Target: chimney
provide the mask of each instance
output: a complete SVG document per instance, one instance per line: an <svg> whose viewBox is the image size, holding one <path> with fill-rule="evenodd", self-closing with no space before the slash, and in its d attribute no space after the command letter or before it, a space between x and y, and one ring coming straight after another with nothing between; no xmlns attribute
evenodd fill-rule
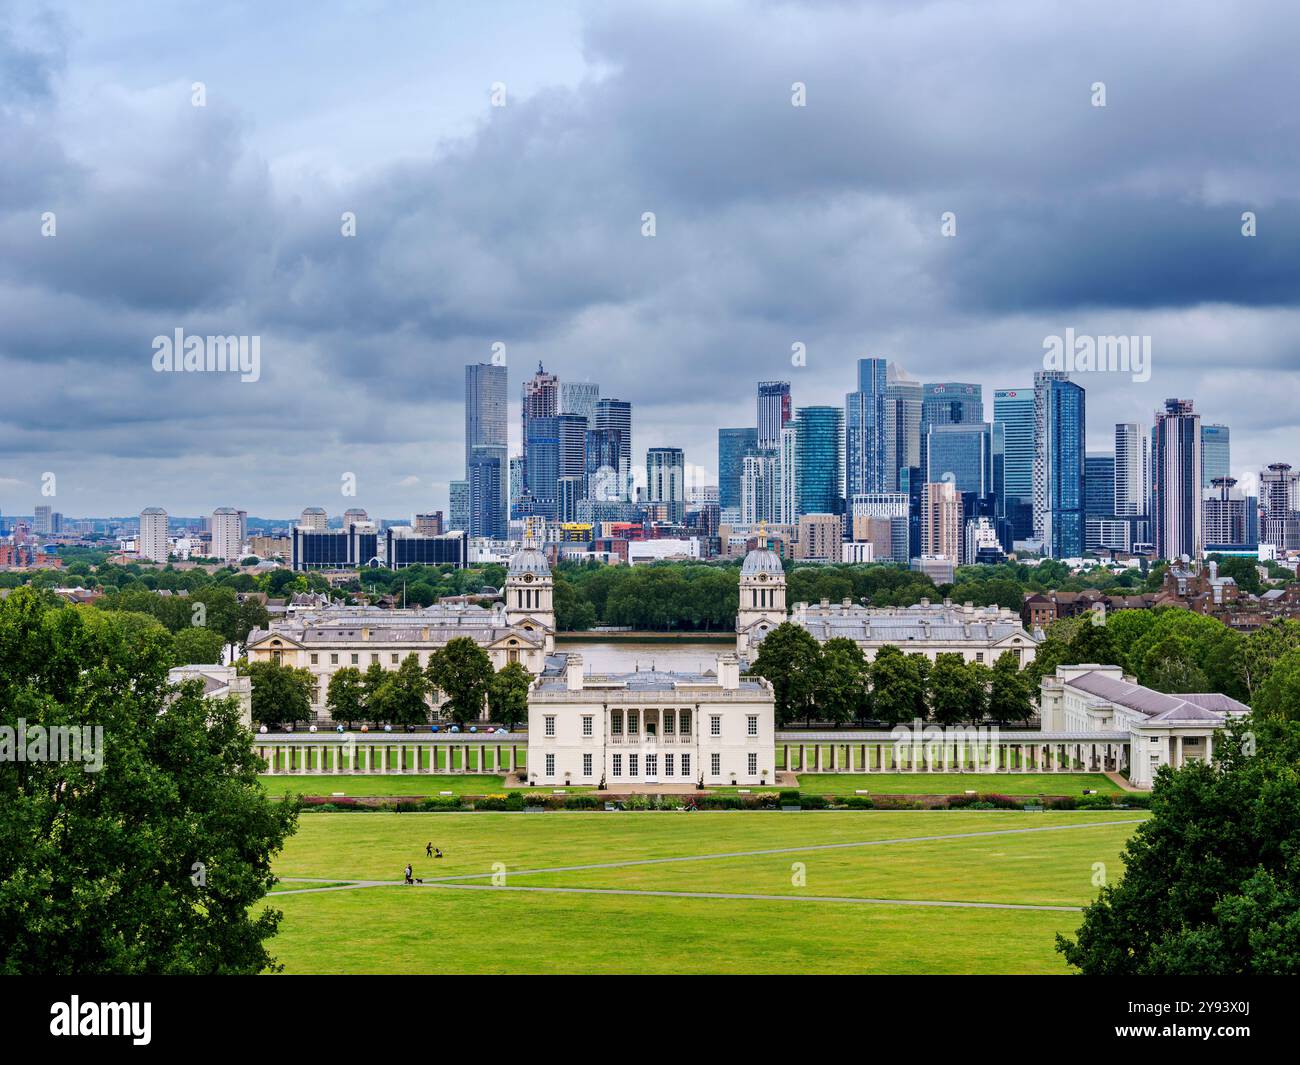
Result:
<svg viewBox="0 0 1300 1065"><path fill-rule="evenodd" d="M580 654L571 653L567 655L565 670L566 687L568 691L581 691L584 685L583 660Z"/></svg>
<svg viewBox="0 0 1300 1065"><path fill-rule="evenodd" d="M739 689L739 665L737 655L733 653L728 653L717 656L717 673L720 685L723 689L734 690Z"/></svg>
<svg viewBox="0 0 1300 1065"><path fill-rule="evenodd" d="M1210 580L1214 581L1217 577L1217 561L1211 559L1208 563L1209 574Z"/></svg>

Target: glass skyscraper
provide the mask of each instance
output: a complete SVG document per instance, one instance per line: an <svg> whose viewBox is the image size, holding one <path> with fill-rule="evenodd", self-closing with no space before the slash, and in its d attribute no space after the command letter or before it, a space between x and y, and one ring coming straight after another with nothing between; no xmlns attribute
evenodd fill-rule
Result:
<svg viewBox="0 0 1300 1065"><path fill-rule="evenodd" d="M920 428L920 461L922 469L928 468L926 453L928 431L932 426L979 423L984 421L982 394L982 387L978 384L951 382L939 383L927 383L922 386L922 406Z"/></svg>
<svg viewBox="0 0 1300 1065"><path fill-rule="evenodd" d="M668 504L669 520L677 523L685 519L685 471L684 452L679 448L659 447L649 449L647 453L646 471L647 477L647 502Z"/></svg>
<svg viewBox="0 0 1300 1065"><path fill-rule="evenodd" d="M991 495L993 491L991 426L985 423L931 425L926 435L927 466L924 475L926 483L954 483L958 493L970 493L982 498Z"/></svg>
<svg viewBox="0 0 1300 1065"><path fill-rule="evenodd" d="M609 398L602 398L595 403L593 428L597 430L617 430L620 435L618 472L619 498L626 500L631 499L632 414L630 402Z"/></svg>
<svg viewBox="0 0 1300 1065"><path fill-rule="evenodd" d="M478 363L465 366L465 479L470 499L466 531L471 536L504 537L507 522L509 486L507 408L507 368L489 363ZM488 470L486 465L498 464L500 469ZM488 485L492 486L493 495L485 490Z"/></svg>
<svg viewBox="0 0 1300 1065"><path fill-rule="evenodd" d="M1202 460L1202 489L1211 488L1215 479L1231 478L1230 437L1230 430L1228 426L1219 424L1203 424L1201 428Z"/></svg>
<svg viewBox="0 0 1300 1065"><path fill-rule="evenodd" d="M1044 438L1041 449L1044 460L1045 500L1043 539L1045 553L1052 558L1079 557L1084 552L1085 529L1084 513L1085 437L1086 414L1084 388L1070 381L1052 378L1042 381Z"/></svg>
<svg viewBox="0 0 1300 1065"><path fill-rule="evenodd" d="M857 390L846 395L845 405L846 495L883 492L887 478L886 417L886 394L888 386L888 360L876 358L864 358L857 361Z"/></svg>
<svg viewBox="0 0 1300 1065"><path fill-rule="evenodd" d="M718 475L719 505L722 510L737 509L741 506L741 481L745 456L757 448L757 428L720 428L718 432Z"/></svg>
<svg viewBox="0 0 1300 1065"><path fill-rule="evenodd" d="M791 418L791 406L790 383L783 381L759 382L757 389L757 422L756 429L759 448L774 449L779 448L781 429Z"/></svg>
<svg viewBox="0 0 1300 1065"><path fill-rule="evenodd" d="M997 389L994 394L994 421L993 426L995 491L999 501L999 514L1009 523L1014 541L1027 539L1033 536L1033 477L1035 440L1034 394L1031 388Z"/></svg>
<svg viewBox="0 0 1300 1065"><path fill-rule="evenodd" d="M1116 462L1114 453L1087 453L1085 457L1085 517L1108 517L1116 514L1115 505Z"/></svg>
<svg viewBox="0 0 1300 1065"><path fill-rule="evenodd" d="M798 409L796 413L796 479L799 514L843 513L843 411L835 407L813 406Z"/></svg>
<svg viewBox="0 0 1300 1065"><path fill-rule="evenodd" d="M913 380L895 364L890 363L888 370L888 381L886 389L885 432L886 466L884 491L903 491L901 470L920 467L920 427L923 402L923 388L920 382Z"/></svg>

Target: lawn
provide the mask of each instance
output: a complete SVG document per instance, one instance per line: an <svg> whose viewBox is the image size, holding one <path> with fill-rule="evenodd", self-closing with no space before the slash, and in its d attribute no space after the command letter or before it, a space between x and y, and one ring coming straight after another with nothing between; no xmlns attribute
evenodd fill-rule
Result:
<svg viewBox="0 0 1300 1065"><path fill-rule="evenodd" d="M320 878L321 883L282 881L271 904L286 915L271 949L289 972L1064 972L1052 940L1080 924L1076 911L989 909L860 903L844 898L1079 907L1095 897L1099 869L1112 878L1121 872L1120 850L1142 812L907 811L903 812L774 812L470 814L306 814L275 866L281 877ZM400 880L407 861L427 884L291 894L284 892L358 880ZM676 895L570 893L574 891L754 894L771 898L704 898ZM444 850L443 860L425 858L427 841ZM510 930L505 938L487 932L494 924Z"/></svg>
<svg viewBox="0 0 1300 1065"><path fill-rule="evenodd" d="M876 794L961 794L968 790L1008 795L1064 795L1081 796L1086 788L1104 794L1120 794L1124 790L1103 774L1025 774L1013 773L981 774L969 773L811 774L798 773L799 790L810 794L831 795L851 795L860 789Z"/></svg>
<svg viewBox="0 0 1300 1065"><path fill-rule="evenodd" d="M367 796L439 796L440 792L448 791L458 795L469 794L478 795L506 793L505 777L489 775L341 775L277 775L260 777L264 787L270 795L293 795L330 796L338 792L350 797ZM511 790L521 787L516 783Z"/></svg>

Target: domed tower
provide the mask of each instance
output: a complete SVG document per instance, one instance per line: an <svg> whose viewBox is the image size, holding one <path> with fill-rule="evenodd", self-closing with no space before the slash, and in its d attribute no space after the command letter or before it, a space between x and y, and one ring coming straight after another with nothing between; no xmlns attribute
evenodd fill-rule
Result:
<svg viewBox="0 0 1300 1065"><path fill-rule="evenodd" d="M548 562L541 551L526 541L523 548L510 559L505 586L506 618L508 624L544 636L546 654L554 651L555 618L553 600L553 578Z"/></svg>
<svg viewBox="0 0 1300 1065"><path fill-rule="evenodd" d="M765 545L748 552L742 567L739 580L739 606L736 625L737 637L737 655L748 658L766 632L787 620L786 605L786 590L784 570L779 556Z"/></svg>

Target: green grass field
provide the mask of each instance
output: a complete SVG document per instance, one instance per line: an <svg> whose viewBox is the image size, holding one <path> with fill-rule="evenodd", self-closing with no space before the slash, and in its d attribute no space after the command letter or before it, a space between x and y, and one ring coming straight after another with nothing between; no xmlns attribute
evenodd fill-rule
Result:
<svg viewBox="0 0 1300 1065"><path fill-rule="evenodd" d="M275 866L282 880L271 902L285 917L271 950L290 972L494 973L617 972L919 972L1062 973L1066 969L1053 948L1055 933L1077 929L1081 916L1074 910L971 908L899 903L975 903L1029 907L1080 907L1095 897L1098 869L1113 879L1121 873L1120 850L1142 812L840 812L362 814L306 814ZM306 891L350 881L400 881L407 861L424 886L387 885ZM424 857L429 840L445 852L441 861ZM693 897L690 893L766 898Z"/></svg>

